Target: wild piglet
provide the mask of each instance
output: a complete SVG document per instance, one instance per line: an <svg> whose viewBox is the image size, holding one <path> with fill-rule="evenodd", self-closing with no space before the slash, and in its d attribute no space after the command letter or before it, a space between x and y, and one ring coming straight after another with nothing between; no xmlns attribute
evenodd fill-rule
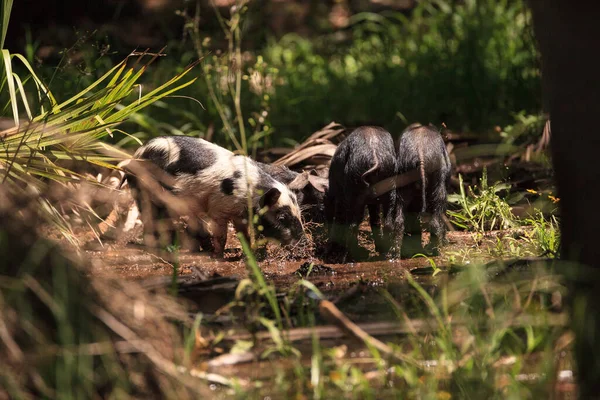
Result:
<svg viewBox="0 0 600 400"><path fill-rule="evenodd" d="M222 255L226 245L228 221L232 221L236 229L248 237L248 198L254 214L259 216L258 221L264 235L278 240L285 244L295 243L304 238L301 216L296 196L292 191L258 167L256 162L243 155L237 155L226 149L205 140L182 136L154 138L137 150L134 156L138 163L149 163L172 178L169 184L162 183L163 189L179 199L185 200L188 206L188 215L184 216L195 220L198 226L193 233L203 246L205 250L210 249L217 255ZM151 196L154 200L149 204L141 199L142 185L137 184L136 179L131 173L127 178L143 215L145 205L153 217L165 215L166 205L156 200L156 196ZM124 170L128 168L125 161Z"/></svg>
<svg viewBox="0 0 600 400"><path fill-rule="evenodd" d="M405 129L400 138L397 151L398 157L398 174L405 174L418 170L419 179L407 185L398 187L397 219L399 220L399 236L402 241L402 252L406 257L422 251L421 225L419 219L419 213L427 213L431 215L429 226L431 237L429 246L435 253L441 244L445 242L446 232L444 217L447 206L447 189L450 181L451 171L451 163L442 137L438 130L432 125L426 126L417 123L411 125ZM411 235L404 236L405 232Z"/></svg>
<svg viewBox="0 0 600 400"><path fill-rule="evenodd" d="M393 140L389 132L382 128L374 126L363 126L354 130L337 148L332 159L329 172L329 188L325 198L325 210L329 236L332 246L340 248L345 257L350 251L355 259L358 255L358 228L364 217L366 207L368 208L372 234L377 251L382 255L391 257L395 256L394 235L395 229L394 212L396 201L396 190L388 190L373 197L369 189L377 183L396 174L396 156Z"/></svg>

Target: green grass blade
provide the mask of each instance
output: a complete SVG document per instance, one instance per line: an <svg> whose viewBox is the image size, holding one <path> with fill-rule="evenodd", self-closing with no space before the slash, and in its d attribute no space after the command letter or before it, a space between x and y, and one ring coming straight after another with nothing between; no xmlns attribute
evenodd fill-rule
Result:
<svg viewBox="0 0 600 400"><path fill-rule="evenodd" d="M24 88L22 83L21 80L17 74L13 72L12 74L17 85L21 96L22 102L25 108L27 114L30 121L33 119L31 111L28 102Z"/></svg>
<svg viewBox="0 0 600 400"><path fill-rule="evenodd" d="M62 103L54 107L53 112L57 112L69 105L75 102L91 91L98 86L109 77L116 71L118 71L117 74L121 73L125 66L126 60L124 60L116 65L96 81L79 93Z"/></svg>
<svg viewBox="0 0 600 400"><path fill-rule="evenodd" d="M4 49L4 44L9 24L11 11L12 9L13 0L2 0L2 18L0 28L1 29L0 34L0 49Z"/></svg>
<svg viewBox="0 0 600 400"><path fill-rule="evenodd" d="M7 78L7 82L8 86L10 102L12 107L13 117L16 126L19 126L19 116L17 100L16 95L15 84L12 78L12 69L10 53L9 54L8 50L2 49L1 52L4 63L5 69L5 74Z"/></svg>
<svg viewBox="0 0 600 400"><path fill-rule="evenodd" d="M23 65L27 68L36 85L38 89L38 96L41 100L41 91L44 95L44 96L50 100L50 104L53 108L56 104L56 100L49 89L47 87L39 78L25 57L20 54L12 54L11 57L15 57L19 59Z"/></svg>

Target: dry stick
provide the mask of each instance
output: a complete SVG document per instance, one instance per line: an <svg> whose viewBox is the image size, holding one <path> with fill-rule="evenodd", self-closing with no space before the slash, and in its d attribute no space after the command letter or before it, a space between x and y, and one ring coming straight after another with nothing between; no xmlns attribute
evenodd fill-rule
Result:
<svg viewBox="0 0 600 400"><path fill-rule="evenodd" d="M528 308L531 303L532 299L536 289L537 289L537 285L538 281L537 277L535 277L530 292L524 306L524 309Z"/></svg>
<svg viewBox="0 0 600 400"><path fill-rule="evenodd" d="M0 309L0 341L4 343L5 347L8 349L8 358L14 361L19 362L23 360L24 356L23 352L15 341L10 334L7 327L5 323L5 317L3 314L2 309ZM2 301L1 297L0 301Z"/></svg>
<svg viewBox="0 0 600 400"><path fill-rule="evenodd" d="M305 142L309 142L316 139L330 139L345 131L345 128L341 125L335 122L331 122L331 123L324 127L320 130L312 134Z"/></svg>
<svg viewBox="0 0 600 400"><path fill-rule="evenodd" d="M447 227L448 230L452 232L456 231L455 227L452 224L448 218L444 213L442 216L442 218L444 222Z"/></svg>
<svg viewBox="0 0 600 400"><path fill-rule="evenodd" d="M406 361L406 358L394 352L392 348L370 335L350 320L331 302L327 300L322 300L319 305L320 313L326 318L334 323L348 335L357 339L366 344L367 346L376 348L376 349L387 357L397 362L402 362Z"/></svg>
<svg viewBox="0 0 600 400"><path fill-rule="evenodd" d="M398 335L435 332L438 328L437 323L434 319L418 319L410 321L410 324L396 321L390 321L374 322L355 324L359 329L372 336L381 336ZM296 328L282 331L282 335L289 341L294 342L312 339L315 332L317 333L320 339L334 339L346 336L344 331L337 326L329 325L310 328ZM529 315L523 314L513 319L501 315L497 320L509 320L509 326L519 327L524 325L539 326L565 326L568 320L567 315L564 313L561 314L535 315ZM223 339L227 341L248 340L269 340L273 338L269 332L258 332L254 334L244 333L229 335ZM457 318L453 318L450 325L469 325L473 320ZM489 321L485 321L479 325L484 327Z"/></svg>
<svg viewBox="0 0 600 400"><path fill-rule="evenodd" d="M512 283L511 286L512 290L513 288L514 298L514 302L516 310L521 311L523 311L523 309L520 295L515 283Z"/></svg>
<svg viewBox="0 0 600 400"><path fill-rule="evenodd" d="M486 313L491 317L489 318L495 319L495 315L493 305L489 296L483 284L480 284L480 289L482 293L488 307L486 311Z"/></svg>

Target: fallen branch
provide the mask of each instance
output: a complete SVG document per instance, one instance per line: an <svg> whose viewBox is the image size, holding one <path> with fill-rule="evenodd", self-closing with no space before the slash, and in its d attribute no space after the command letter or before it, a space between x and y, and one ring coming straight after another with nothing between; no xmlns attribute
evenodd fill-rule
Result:
<svg viewBox="0 0 600 400"><path fill-rule="evenodd" d="M302 149L296 150L277 160L272 165L278 165L291 166L297 164L310 158L319 155L323 155L331 158L335 152L337 146L330 143L324 144L318 144L314 146L308 147Z"/></svg>
<svg viewBox="0 0 600 400"><path fill-rule="evenodd" d="M409 324L396 321L388 321L363 323L353 324L370 336L382 336L403 335L421 333L431 333L438 330L437 322L433 319L412 319ZM282 336L290 342L294 342L312 339L315 332L320 339L334 339L346 336L346 332L337 325L325 325L307 328L295 328L282 331ZM509 326L513 327L524 326L566 326L568 321L567 315L564 313L559 314L550 314L532 315L524 314L516 317L510 321ZM229 335L223 339L228 341L251 340L255 339L259 341L267 340L271 340L273 336L268 332L264 331L253 334L243 333ZM453 318L448 324L453 326L474 324L472 319ZM485 327L490 325L490 321L487 320L482 323L477 324L480 328ZM501 317L500 320L507 320L508 318Z"/></svg>

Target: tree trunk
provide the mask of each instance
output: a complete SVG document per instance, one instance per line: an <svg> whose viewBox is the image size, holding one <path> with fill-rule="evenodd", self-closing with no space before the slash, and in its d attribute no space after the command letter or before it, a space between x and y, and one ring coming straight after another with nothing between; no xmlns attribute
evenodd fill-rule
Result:
<svg viewBox="0 0 600 400"><path fill-rule="evenodd" d="M600 1L530 0L533 16L534 28L541 52L544 94L548 99L552 131L551 146L561 214L561 258L566 261L564 272L571 278L570 308L573 328L576 334L575 350L580 398L595 398L600 396L600 267L600 247L598 232L600 225L600 212L595 212L600 200L595 193L600 182L600 142L600 66L594 59L600 54Z"/></svg>

